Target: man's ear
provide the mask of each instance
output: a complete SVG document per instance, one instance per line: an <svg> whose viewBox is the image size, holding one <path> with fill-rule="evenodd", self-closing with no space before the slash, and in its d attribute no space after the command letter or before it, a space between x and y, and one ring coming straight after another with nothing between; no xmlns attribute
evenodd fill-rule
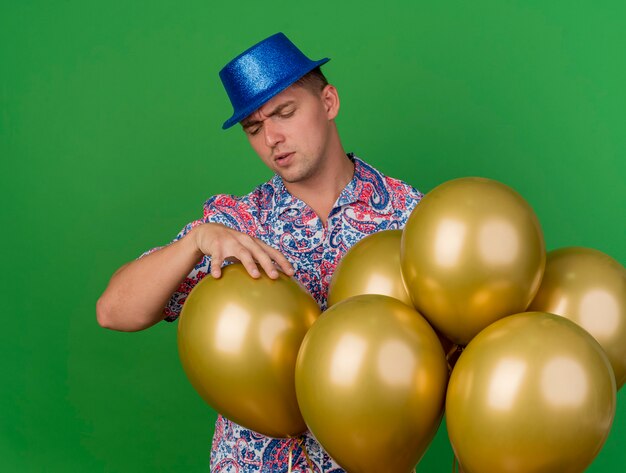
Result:
<svg viewBox="0 0 626 473"><path fill-rule="evenodd" d="M333 120L337 116L340 106L340 102L337 90L334 86L329 84L325 86L321 93L322 100L324 104L328 119Z"/></svg>

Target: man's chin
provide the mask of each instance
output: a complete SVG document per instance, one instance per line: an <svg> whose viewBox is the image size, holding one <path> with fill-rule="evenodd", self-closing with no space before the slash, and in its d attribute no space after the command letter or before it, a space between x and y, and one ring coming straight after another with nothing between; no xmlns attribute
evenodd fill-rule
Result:
<svg viewBox="0 0 626 473"><path fill-rule="evenodd" d="M292 184L299 182L302 179L298 179L297 177L292 177L287 175L283 175L279 174L282 179L285 183Z"/></svg>
<svg viewBox="0 0 626 473"><path fill-rule="evenodd" d="M290 166L286 169L275 169L276 174L280 176L285 183L292 184L299 183L305 181L311 177L312 173L310 169L304 168L299 168L296 166Z"/></svg>
<svg viewBox="0 0 626 473"><path fill-rule="evenodd" d="M292 184L292 183L296 183L302 180L302 176L298 175L300 174L296 172L290 172L287 170L277 170L276 172L281 178L284 182Z"/></svg>

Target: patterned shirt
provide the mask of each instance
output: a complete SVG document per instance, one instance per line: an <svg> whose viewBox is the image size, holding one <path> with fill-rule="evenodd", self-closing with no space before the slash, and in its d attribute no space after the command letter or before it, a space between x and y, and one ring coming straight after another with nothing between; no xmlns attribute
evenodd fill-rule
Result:
<svg viewBox="0 0 626 473"><path fill-rule="evenodd" d="M257 238L282 252L295 269L295 277L308 289L323 310L325 309L329 282L337 264L350 247L367 235L384 230L403 228L411 212L422 196L420 192L402 181L385 176L352 154L348 154L355 166L354 176L341 193L329 215L326 226L309 206L289 193L280 177L276 175L269 181L259 186L246 196L241 197L221 194L212 197L204 204L204 217L185 226L174 241L183 237L195 226L208 222L219 223ZM289 464L289 451L293 454L292 473L302 473L311 471L306 458L297 439L273 439L247 429L219 415L216 423L211 452L211 471L217 473L287 473ZM191 289L205 276L210 273L211 258L205 256L192 270L168 302L165 312L167 322L176 320ZM309 431L300 437L316 473L344 473L342 469L331 459Z"/></svg>

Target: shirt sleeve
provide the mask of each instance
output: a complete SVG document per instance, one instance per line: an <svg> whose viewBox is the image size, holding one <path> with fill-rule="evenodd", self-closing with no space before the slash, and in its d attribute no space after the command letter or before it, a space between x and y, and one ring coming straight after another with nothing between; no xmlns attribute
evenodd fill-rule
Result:
<svg viewBox="0 0 626 473"><path fill-rule="evenodd" d="M164 316L164 320L168 322L174 322L179 316L183 305L189 294L198 282L203 279L206 275L210 273L211 267L211 258L205 255L192 269L170 298L163 310ZM195 227L201 224L211 222L207 217L187 224L172 241L170 244L175 242L181 239Z"/></svg>

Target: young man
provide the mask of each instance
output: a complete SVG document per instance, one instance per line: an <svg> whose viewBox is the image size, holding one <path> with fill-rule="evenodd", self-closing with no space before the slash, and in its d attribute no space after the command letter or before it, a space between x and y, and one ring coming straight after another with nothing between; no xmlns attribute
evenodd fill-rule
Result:
<svg viewBox="0 0 626 473"><path fill-rule="evenodd" d="M318 67L329 60L311 61L280 32L256 44L226 65L219 74L234 108L234 115L224 123L223 129L240 122L253 150L276 175L246 196L215 195L205 203L203 217L185 226L171 244L147 252L140 258L121 267L114 275L97 304L97 319L101 326L114 330L135 331L147 328L162 320L172 321L177 318L189 292L207 274L219 278L224 261L236 259L243 263L252 277L260 277L259 267L273 278L277 278L279 269L299 280L325 310L328 284L338 262L351 246L368 234L383 230L403 227L411 211L422 197L418 191L401 181L387 177L343 149L335 122L340 105L337 90L328 83ZM220 416L217 421L211 456L211 472L288 472L288 455L295 439L272 439L246 429ZM301 439L311 460L320 472L337 473L343 471L326 453L309 432ZM301 448L296 446L292 472L304 472L310 469Z"/></svg>

